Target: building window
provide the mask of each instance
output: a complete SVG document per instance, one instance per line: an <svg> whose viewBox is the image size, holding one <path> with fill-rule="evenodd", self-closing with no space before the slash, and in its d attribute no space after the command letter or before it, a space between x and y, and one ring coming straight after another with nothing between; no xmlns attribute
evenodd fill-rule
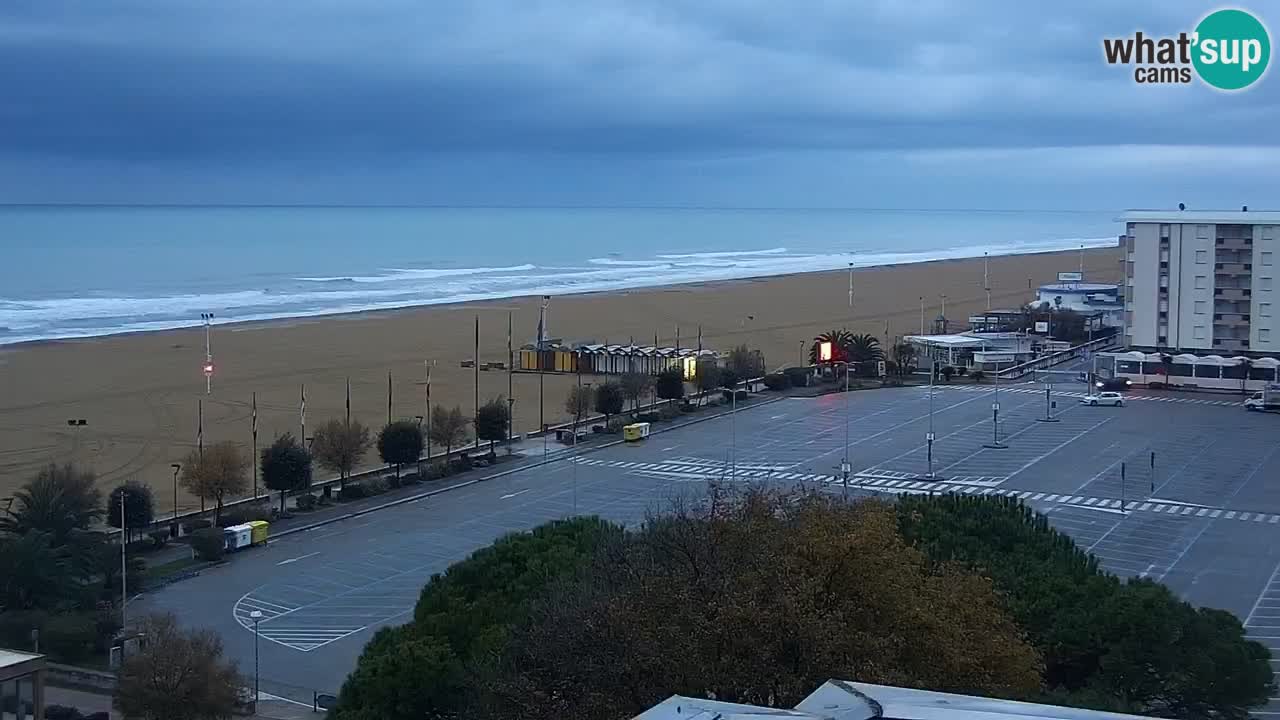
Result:
<svg viewBox="0 0 1280 720"><path fill-rule="evenodd" d="M1202 325L1198 325L1193 327L1193 338L1199 340L1205 339L1205 326Z"/></svg>
<svg viewBox="0 0 1280 720"><path fill-rule="evenodd" d="M1270 329L1260 328L1258 331L1258 338L1260 342L1270 342Z"/></svg>
<svg viewBox="0 0 1280 720"><path fill-rule="evenodd" d="M1271 240L1274 236L1275 226L1266 225L1262 227L1262 234L1263 240Z"/></svg>
<svg viewBox="0 0 1280 720"><path fill-rule="evenodd" d="M1261 290L1268 291L1272 290L1272 278L1268 277L1263 277L1259 279L1259 281Z"/></svg>
<svg viewBox="0 0 1280 720"><path fill-rule="evenodd" d="M1159 227L1159 235L1161 238L1165 238L1169 237L1170 233L1170 225L1166 224L1161 224Z"/></svg>
<svg viewBox="0 0 1280 720"><path fill-rule="evenodd" d="M1206 314L1207 310L1207 301L1202 301L1198 300L1194 302L1194 313L1200 315Z"/></svg>
<svg viewBox="0 0 1280 720"><path fill-rule="evenodd" d="M1208 250L1195 250L1195 260L1196 264L1207 264L1208 258Z"/></svg>
<svg viewBox="0 0 1280 720"><path fill-rule="evenodd" d="M1259 303L1259 315L1262 317L1271 317L1271 303L1267 303Z"/></svg>
<svg viewBox="0 0 1280 720"><path fill-rule="evenodd" d="M1261 251L1261 266L1269 266L1273 265L1273 252L1269 251Z"/></svg>
<svg viewBox="0 0 1280 720"><path fill-rule="evenodd" d="M1196 225L1196 237L1199 239L1207 239L1209 236L1209 225Z"/></svg>
<svg viewBox="0 0 1280 720"><path fill-rule="evenodd" d="M1207 276L1203 275L1196 275L1195 278L1195 289L1207 289Z"/></svg>

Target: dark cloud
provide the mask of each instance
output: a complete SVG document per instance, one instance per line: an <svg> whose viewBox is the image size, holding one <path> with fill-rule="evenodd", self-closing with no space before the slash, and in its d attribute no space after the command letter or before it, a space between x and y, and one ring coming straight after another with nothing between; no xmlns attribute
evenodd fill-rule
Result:
<svg viewBox="0 0 1280 720"><path fill-rule="evenodd" d="M398 202L420 202L429 191L467 202L567 194L583 184L582 197L660 197L676 188L699 199L738 194L740 203L766 205L782 167L809 185L849 160L886 175L932 171L934 178L1001 170L1042 177L1046 190L1070 177L1112 183L1129 169L1111 161L1124 156L1192 178L1188 157L1212 160L1215 146L1249 147L1248 157L1275 160L1278 81L1270 77L1249 92L1227 95L1200 86L1137 88L1124 69L1104 66L1100 38L1134 32L1172 33L1192 26L1205 9L1201 2L1122 3L1082 0L1072 3L818 0L802 4L745 0L472 0L456 2L324 0L116 1L106 3L11 0L0 9L0 186L26 200L152 198L141 189L154 182L166 201L246 201L253 192L269 202L387 194ZM94 190L90 180L106 172L134 185ZM1251 162L1233 179L1275 183ZM421 193L402 186L416 177Z"/></svg>

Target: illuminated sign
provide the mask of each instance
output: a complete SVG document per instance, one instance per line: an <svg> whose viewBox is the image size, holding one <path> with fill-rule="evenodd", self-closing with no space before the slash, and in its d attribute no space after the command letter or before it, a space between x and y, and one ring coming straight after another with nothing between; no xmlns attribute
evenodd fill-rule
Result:
<svg viewBox="0 0 1280 720"><path fill-rule="evenodd" d="M830 362L833 358L833 351L832 344L829 340L819 343L819 361L824 362Z"/></svg>

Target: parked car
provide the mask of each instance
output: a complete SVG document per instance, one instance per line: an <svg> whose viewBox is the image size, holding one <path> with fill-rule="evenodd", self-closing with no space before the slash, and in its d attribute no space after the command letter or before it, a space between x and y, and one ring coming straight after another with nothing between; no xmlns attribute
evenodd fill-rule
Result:
<svg viewBox="0 0 1280 720"><path fill-rule="evenodd" d="M1101 392L1088 395L1081 399L1081 402L1093 406L1106 405L1119 407L1124 405L1123 396L1117 392Z"/></svg>
<svg viewBox="0 0 1280 720"><path fill-rule="evenodd" d="M1132 386L1132 381L1127 378L1102 378L1095 381L1095 388L1100 391L1121 391L1130 389Z"/></svg>

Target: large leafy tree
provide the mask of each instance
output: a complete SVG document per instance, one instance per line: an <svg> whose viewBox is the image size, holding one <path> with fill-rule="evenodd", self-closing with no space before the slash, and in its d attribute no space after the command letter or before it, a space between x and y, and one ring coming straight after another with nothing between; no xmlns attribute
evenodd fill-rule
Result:
<svg viewBox="0 0 1280 720"><path fill-rule="evenodd" d="M39 471L36 476L13 494L13 505L0 514L0 531L22 534L32 531L48 532L52 545L63 545L72 535L86 530L102 517L103 512L101 491L96 487L96 477L93 472L79 469L69 464L62 465L50 464Z"/></svg>
<svg viewBox="0 0 1280 720"><path fill-rule="evenodd" d="M1178 718L1245 718L1249 706L1263 704L1274 691L1268 651L1258 643L1246 640L1239 619L1223 611L1191 607L1155 581L1134 579L1125 582L1100 570L1096 558L1079 549L1070 538L1051 527L1045 517L1008 498L974 498L963 496L903 497L898 504L900 525L905 536L937 562L954 562L980 569L992 579L1007 607L1045 658L1045 684L1057 702Z"/></svg>
<svg viewBox="0 0 1280 720"><path fill-rule="evenodd" d="M280 492L280 513L284 512L287 493L304 489L311 484L312 474L312 463L310 454L291 433L284 433L276 438L274 442L261 453L261 474L265 487Z"/></svg>
<svg viewBox="0 0 1280 720"><path fill-rule="evenodd" d="M624 401L624 395L621 385L615 381L608 381L599 385L596 389L594 400L595 411L605 415L607 427L611 417L622 412Z"/></svg>
<svg viewBox="0 0 1280 720"><path fill-rule="evenodd" d="M173 615L153 615L143 619L138 628L147 638L140 651L127 655L118 673L113 705L126 716L143 720L220 720L231 716L236 707L244 680L238 673L234 663L224 659L221 640L210 630L183 630Z"/></svg>
<svg viewBox="0 0 1280 720"><path fill-rule="evenodd" d="M32 531L19 535L0 535L0 613L38 609L48 610L65 609L78 603L81 585L76 565L66 547L54 544L52 534L40 531Z"/></svg>
<svg viewBox="0 0 1280 720"><path fill-rule="evenodd" d="M758 377L764 375L763 359L759 352L751 350L746 344L740 344L729 351L726 364L728 370L732 370L738 377L746 379Z"/></svg>
<svg viewBox="0 0 1280 720"><path fill-rule="evenodd" d="M666 400L681 400L684 396L684 382L682 372L677 368L670 368L658 374L655 384L655 390L657 397Z"/></svg>
<svg viewBox="0 0 1280 720"><path fill-rule="evenodd" d="M135 532L150 525L153 520L153 494L150 486L134 481L129 481L113 489L108 496L106 519L110 526L123 529L127 538L132 538Z"/></svg>
<svg viewBox="0 0 1280 720"><path fill-rule="evenodd" d="M571 387L566 397L565 404L566 411L576 422L580 422L582 418L588 414L592 406L596 389L588 385Z"/></svg>
<svg viewBox="0 0 1280 720"><path fill-rule="evenodd" d="M204 501L212 500L214 504L214 521L216 525L226 499L244 493L249 487L249 473L252 461L234 441L223 441L202 450L192 450L182 463L181 482L184 488Z"/></svg>
<svg viewBox="0 0 1280 720"><path fill-rule="evenodd" d="M424 445L424 440L421 430L414 421L403 420L391 422L383 428L378 437L377 444L379 454L383 461L396 466L396 478L400 477L401 468L404 464L415 463L420 459Z"/></svg>
<svg viewBox="0 0 1280 720"><path fill-rule="evenodd" d="M430 438L432 442L446 447L446 456L451 453L453 447L466 442L468 435L468 428L472 421L463 414L460 406L455 406L451 409L440 406L432 408L431 417Z"/></svg>
<svg viewBox="0 0 1280 720"><path fill-rule="evenodd" d="M863 333L852 335L848 340L846 351L848 360L852 363L873 363L884 359L884 354L879 341L875 336Z"/></svg>
<svg viewBox="0 0 1280 720"><path fill-rule="evenodd" d="M873 500L849 505L818 495L785 495L754 491L740 497L719 496L700 509L678 509L673 515L654 520L635 533L604 546L592 566L539 604L511 635L507 651L486 684L497 717L526 719L630 717L673 693L779 707L794 705L829 677L849 677L871 682L1008 696L1035 693L1040 685L1040 659L1007 614L989 580L960 568L934 565L899 535L893 508Z"/></svg>
<svg viewBox="0 0 1280 720"><path fill-rule="evenodd" d="M646 394L652 391L654 382L653 377L645 373L629 372L622 375L619 382L625 399L631 404L633 412L638 412L640 401Z"/></svg>
<svg viewBox="0 0 1280 720"><path fill-rule="evenodd" d="M490 441L490 454L494 453L495 442L507 440L510 426L510 407L504 398L500 396L489 401L480 407L475 420L477 437L480 440Z"/></svg>
<svg viewBox="0 0 1280 720"><path fill-rule="evenodd" d="M315 461L323 467L339 474L340 488L345 487L345 481L362 460L371 445L369 429L356 419L347 420L331 419L317 428L313 436L312 451Z"/></svg>
<svg viewBox="0 0 1280 720"><path fill-rule="evenodd" d="M381 629L366 646L355 669L343 687L333 716L339 720L416 720L429 717L475 717L477 695L474 677L504 646L511 626L525 617L531 604L552 584L586 564L604 538L619 534L621 530L592 517L548 523L527 533L508 535L432 578L423 589L411 623L401 627Z"/></svg>

